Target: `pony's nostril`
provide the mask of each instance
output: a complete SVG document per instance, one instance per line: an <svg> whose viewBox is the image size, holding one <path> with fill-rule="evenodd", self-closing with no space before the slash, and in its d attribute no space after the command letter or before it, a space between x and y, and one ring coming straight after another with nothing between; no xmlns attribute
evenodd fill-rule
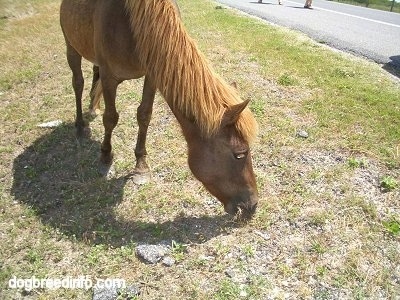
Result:
<svg viewBox="0 0 400 300"><path fill-rule="evenodd" d="M254 215L256 211L257 206L257 202L256 204L250 205L238 205L237 210L237 212L235 216L239 221L247 221L251 219Z"/></svg>

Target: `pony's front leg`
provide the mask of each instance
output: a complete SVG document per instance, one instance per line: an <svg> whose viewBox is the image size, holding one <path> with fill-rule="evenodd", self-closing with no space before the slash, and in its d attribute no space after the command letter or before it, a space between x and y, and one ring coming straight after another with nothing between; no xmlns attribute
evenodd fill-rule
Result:
<svg viewBox="0 0 400 300"><path fill-rule="evenodd" d="M119 116L116 110L115 102L116 94L116 90L119 83L115 79L105 76L101 76L101 82L103 91L103 95L105 104L105 108L103 116L103 123L105 131L104 134L104 138L101 147L101 155L100 160L104 167L109 167L112 162L112 149L111 142L112 132L118 122Z"/></svg>
<svg viewBox="0 0 400 300"><path fill-rule="evenodd" d="M144 184L150 180L150 170L147 164L146 159L147 152L146 149L146 142L148 127L151 119L156 88L152 81L151 81L147 75L145 78L142 97L142 101L140 105L137 110L137 120L139 127L137 141L135 150L136 162L136 166L134 171L132 175L132 180L137 184Z"/></svg>

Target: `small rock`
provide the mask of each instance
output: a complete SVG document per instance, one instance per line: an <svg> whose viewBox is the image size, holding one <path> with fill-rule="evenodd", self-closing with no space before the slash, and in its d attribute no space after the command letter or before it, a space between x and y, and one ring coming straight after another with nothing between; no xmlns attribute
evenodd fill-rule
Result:
<svg viewBox="0 0 400 300"><path fill-rule="evenodd" d="M306 131L302 130L298 130L297 132L297 136L303 138L308 138L309 136L309 135Z"/></svg>
<svg viewBox="0 0 400 300"><path fill-rule="evenodd" d="M56 121L52 121L44 123L38 124L37 126L41 128L52 128L60 126L63 122L60 120L54 120Z"/></svg>
<svg viewBox="0 0 400 300"><path fill-rule="evenodd" d="M101 289L96 287L93 290L93 300L108 300L115 299L118 297L118 293L116 289L114 288L110 289L104 288Z"/></svg>
<svg viewBox="0 0 400 300"><path fill-rule="evenodd" d="M172 267L175 263L176 262L175 259L169 256L167 256L163 258L162 263L164 265L168 267Z"/></svg>
<svg viewBox="0 0 400 300"><path fill-rule="evenodd" d="M234 278L236 274L235 273L233 270L229 269L225 271L225 274L230 278Z"/></svg>
<svg viewBox="0 0 400 300"><path fill-rule="evenodd" d="M229 277L234 283L243 284L247 284L249 280L248 279L245 275L240 273L240 271L231 269L227 269L226 271L225 269L225 275Z"/></svg>
<svg viewBox="0 0 400 300"><path fill-rule="evenodd" d="M211 197L206 200L206 204L210 207L219 207L220 203L219 205L219 201L214 198Z"/></svg>
<svg viewBox="0 0 400 300"><path fill-rule="evenodd" d="M262 231L254 230L254 233L259 236L266 240L269 240L270 238L270 236L266 233L260 232Z"/></svg>
<svg viewBox="0 0 400 300"><path fill-rule="evenodd" d="M169 250L167 246L163 244L154 245L150 245L144 244L136 247L136 255L147 263L154 264L158 263L164 256L168 254Z"/></svg>
<svg viewBox="0 0 400 300"><path fill-rule="evenodd" d="M204 255L200 256L201 261L202 260L209 261L216 259L215 258L214 256L205 256Z"/></svg>
<svg viewBox="0 0 400 300"><path fill-rule="evenodd" d="M241 290L239 296L244 298L248 296L248 294L245 290Z"/></svg>
<svg viewBox="0 0 400 300"><path fill-rule="evenodd" d="M289 287L289 282L287 281L283 281L281 282L282 286L287 287Z"/></svg>
<svg viewBox="0 0 400 300"><path fill-rule="evenodd" d="M123 299L135 299L139 294L140 296L140 290L138 286L131 286L123 288L111 287L113 288L100 288L95 286L93 290L93 300L111 300L118 299L119 296L123 296Z"/></svg>

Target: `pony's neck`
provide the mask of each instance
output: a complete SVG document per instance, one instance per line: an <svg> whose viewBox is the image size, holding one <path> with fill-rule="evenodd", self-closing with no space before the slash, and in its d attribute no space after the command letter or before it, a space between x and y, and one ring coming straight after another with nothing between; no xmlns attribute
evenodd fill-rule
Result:
<svg viewBox="0 0 400 300"><path fill-rule="evenodd" d="M137 53L140 62L174 112L177 112L186 118L195 122L205 136L209 136L217 131L226 107L241 102L235 91L226 84L219 76L215 74L205 58L198 49L194 41L188 35L180 19L179 14L172 1L167 0L163 1L144 0L142 1L126 0L126 6L129 11L132 31L135 37Z"/></svg>
<svg viewBox="0 0 400 300"><path fill-rule="evenodd" d="M125 0L126 8L130 18L131 28L136 44L136 50L140 63L164 97L175 114L179 114L186 119L191 120L199 129L203 137L210 137L219 130L222 118L227 108L242 102L234 88L229 85L214 72L203 55L198 49L195 43L188 35L180 19L179 14L172 0ZM241 135L249 142L255 139L257 131L257 124L250 111L245 109L238 120L236 126Z"/></svg>

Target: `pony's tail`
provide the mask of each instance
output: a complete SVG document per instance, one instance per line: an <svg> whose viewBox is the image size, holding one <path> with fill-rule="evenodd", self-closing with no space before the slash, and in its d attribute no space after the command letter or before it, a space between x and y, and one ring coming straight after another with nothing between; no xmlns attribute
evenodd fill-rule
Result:
<svg viewBox="0 0 400 300"><path fill-rule="evenodd" d="M97 116L100 109L100 101L103 94L103 91L102 86L100 78L96 83L94 89L93 87L93 92L91 95L91 100L89 108L89 113L93 116Z"/></svg>

